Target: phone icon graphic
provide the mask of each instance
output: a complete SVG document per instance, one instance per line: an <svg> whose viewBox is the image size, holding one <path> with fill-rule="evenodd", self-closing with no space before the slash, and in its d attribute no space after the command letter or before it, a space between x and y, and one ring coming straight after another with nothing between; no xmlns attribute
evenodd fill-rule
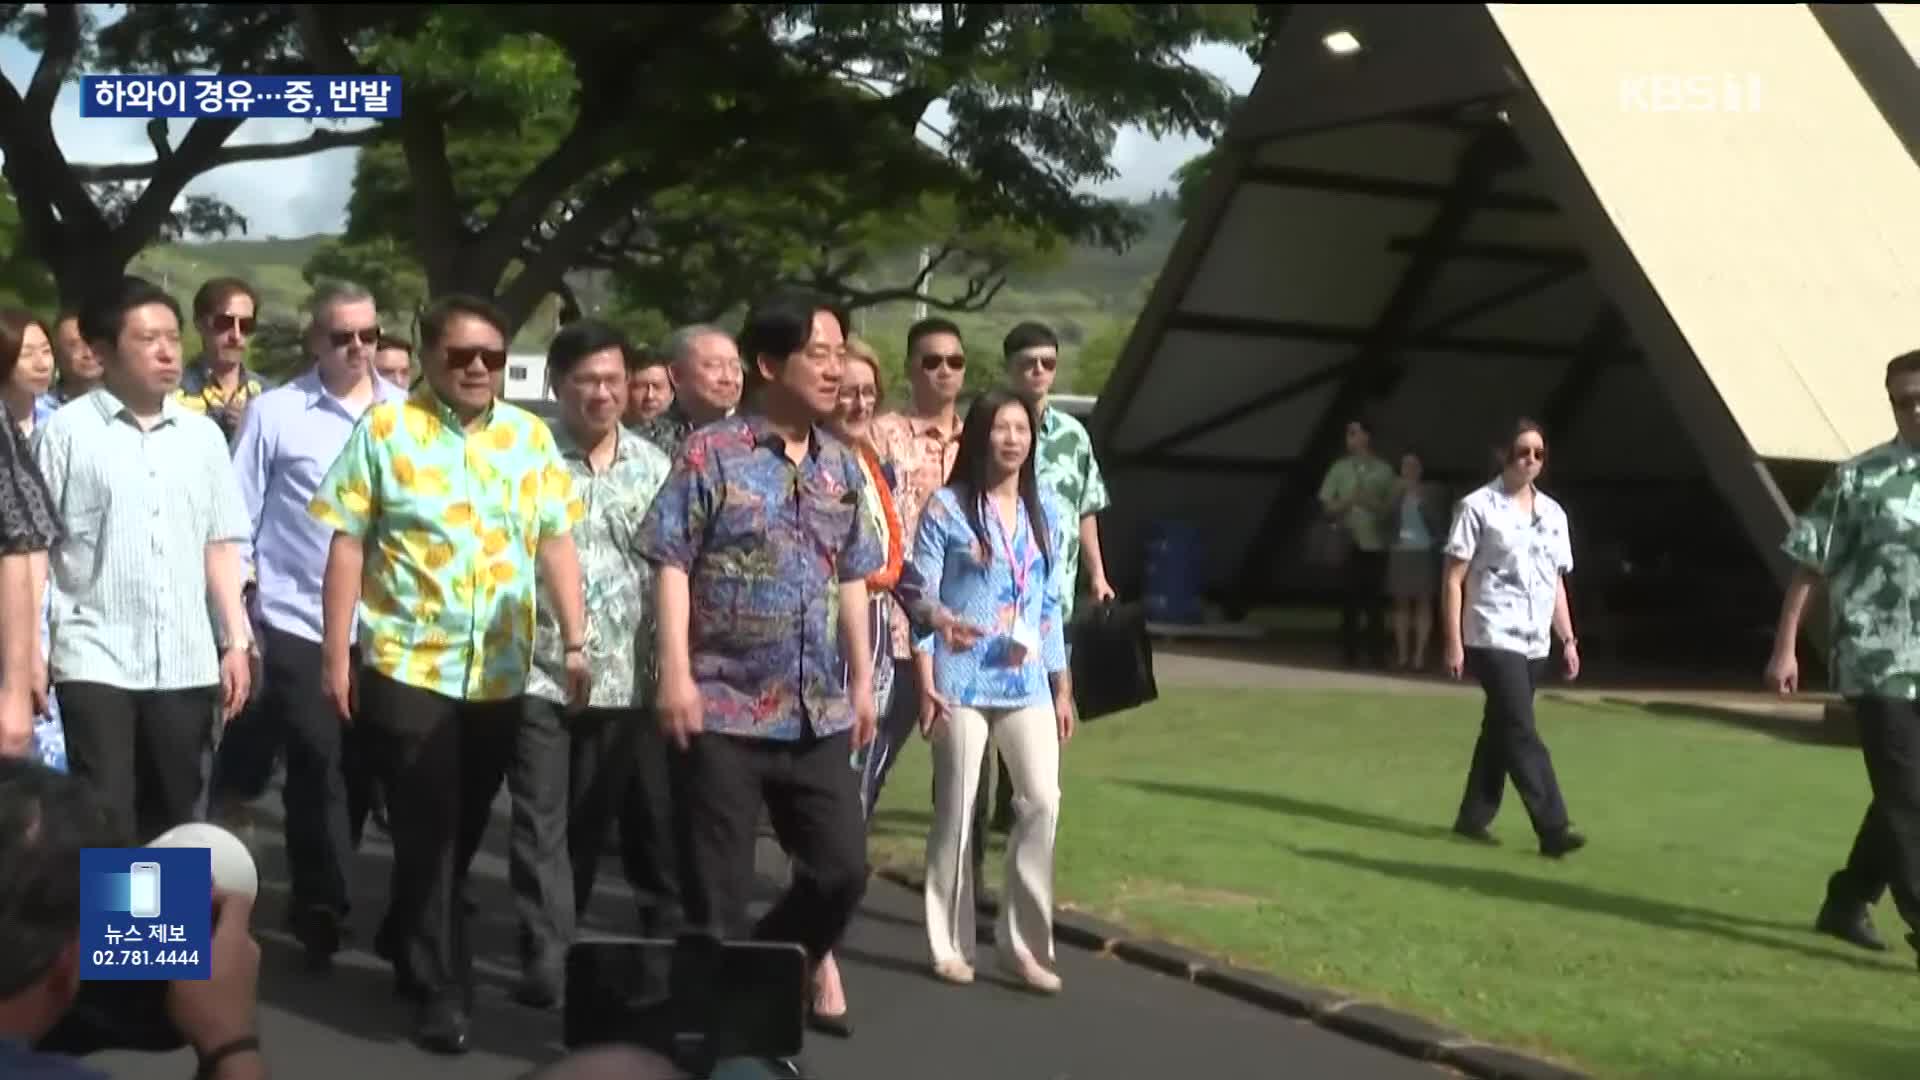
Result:
<svg viewBox="0 0 1920 1080"><path fill-rule="evenodd" d="M129 880L129 914L135 918L157 918L161 912L161 866L155 862L137 862L130 865Z"/></svg>

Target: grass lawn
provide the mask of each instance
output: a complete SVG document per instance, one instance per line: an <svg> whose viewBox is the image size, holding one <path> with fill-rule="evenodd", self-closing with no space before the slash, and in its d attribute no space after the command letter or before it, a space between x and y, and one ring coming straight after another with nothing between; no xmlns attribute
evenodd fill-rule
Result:
<svg viewBox="0 0 1920 1080"><path fill-rule="evenodd" d="M1687 1080L1910 1077L1920 1073L1920 1035L1913 1012L1920 980L1890 901L1874 914L1894 953L1868 955L1808 930L1829 874L1845 858L1868 793L1857 749L1803 744L1694 716L1541 699L1539 716L1574 817L1592 844L1563 863L1540 858L1518 796L1509 788L1493 850L1453 840L1448 832L1478 727L1479 698L1167 689L1155 706L1088 724L1066 749L1057 871L1058 902L1244 964L1404 1009L1483 1039L1551 1056L1601 1076ZM921 866L928 815L929 751L917 737L890 778L875 828L874 858L890 865Z"/></svg>

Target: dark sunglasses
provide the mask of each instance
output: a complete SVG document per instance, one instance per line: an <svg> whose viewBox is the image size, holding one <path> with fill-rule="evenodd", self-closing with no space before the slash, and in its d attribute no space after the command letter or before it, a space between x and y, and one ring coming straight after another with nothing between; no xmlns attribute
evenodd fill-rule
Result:
<svg viewBox="0 0 1920 1080"><path fill-rule="evenodd" d="M1024 368L1038 367L1046 371L1054 371L1058 362L1057 356L1043 354L1038 356L1028 356L1016 358L1015 363L1017 367Z"/></svg>
<svg viewBox="0 0 1920 1080"><path fill-rule="evenodd" d="M489 371L497 372L505 368L509 356L505 349L490 349L482 347L446 347L444 351L449 368L455 370L465 369L471 366L476 359L481 360Z"/></svg>
<svg viewBox="0 0 1920 1080"><path fill-rule="evenodd" d="M1920 393L1910 393L1897 395L1889 394L1889 401L1895 410L1912 411L1920 408Z"/></svg>
<svg viewBox="0 0 1920 1080"><path fill-rule="evenodd" d="M330 332L329 337L332 345L337 348L346 347L355 343L373 345L378 342L381 332L380 327L374 327L355 330L339 330Z"/></svg>
<svg viewBox="0 0 1920 1080"><path fill-rule="evenodd" d="M959 371L964 369L966 362L966 356L960 353L950 354L929 353L922 356L920 362L923 369L930 372L935 370L944 363L950 370Z"/></svg>
<svg viewBox="0 0 1920 1080"><path fill-rule="evenodd" d="M1547 459L1547 448L1516 447L1511 452L1512 458L1517 461L1524 460L1535 460L1544 464Z"/></svg>
<svg viewBox="0 0 1920 1080"><path fill-rule="evenodd" d="M249 335L253 333L256 325L256 318L238 316L227 314L219 314L212 317L212 324L216 333L222 333L236 328L243 334Z"/></svg>

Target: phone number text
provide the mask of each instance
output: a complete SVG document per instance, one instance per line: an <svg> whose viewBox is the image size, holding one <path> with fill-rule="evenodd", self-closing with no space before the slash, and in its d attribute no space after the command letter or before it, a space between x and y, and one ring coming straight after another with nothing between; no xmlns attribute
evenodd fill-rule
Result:
<svg viewBox="0 0 1920 1080"><path fill-rule="evenodd" d="M198 950L101 949L92 951L92 962L93 966L142 967L198 966L199 961Z"/></svg>

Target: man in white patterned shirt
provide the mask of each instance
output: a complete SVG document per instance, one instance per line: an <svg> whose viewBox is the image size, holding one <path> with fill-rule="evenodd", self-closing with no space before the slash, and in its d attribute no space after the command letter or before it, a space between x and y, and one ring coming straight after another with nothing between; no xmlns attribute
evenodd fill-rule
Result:
<svg viewBox="0 0 1920 1080"><path fill-rule="evenodd" d="M183 408L175 396L181 377L181 312L169 294L138 278L123 278L85 305L79 322L92 351L103 362L103 383L93 394L47 420L36 455L66 534L50 551L51 639L50 673L64 721L71 770L93 783L139 844L190 818L202 791L202 755L215 723L232 719L249 697L252 641L242 597L244 574L240 545L249 538L249 521L224 437L214 421Z"/></svg>

